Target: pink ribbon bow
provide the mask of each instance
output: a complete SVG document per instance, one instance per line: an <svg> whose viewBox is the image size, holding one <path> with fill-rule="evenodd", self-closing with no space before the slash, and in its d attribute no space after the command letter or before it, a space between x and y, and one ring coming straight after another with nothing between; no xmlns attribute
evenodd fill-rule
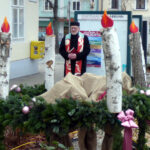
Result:
<svg viewBox="0 0 150 150"><path fill-rule="evenodd" d="M133 121L134 119L133 114L134 116L134 111L130 109L129 108L126 112L125 110L125 114L122 110L118 115L117 118L122 122L121 125L125 127L124 133L124 137L123 150L132 150L132 128L138 128L138 125Z"/></svg>
<svg viewBox="0 0 150 150"><path fill-rule="evenodd" d="M117 116L120 121L122 122L121 125L125 127L132 128L138 128L137 124L132 120L134 120L133 113L134 115L134 111L130 109L128 109L125 113L122 111L120 112L118 116Z"/></svg>

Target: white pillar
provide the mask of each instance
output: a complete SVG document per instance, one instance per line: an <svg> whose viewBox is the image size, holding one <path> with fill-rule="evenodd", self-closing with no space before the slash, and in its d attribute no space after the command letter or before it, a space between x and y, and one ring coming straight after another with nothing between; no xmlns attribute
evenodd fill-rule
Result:
<svg viewBox="0 0 150 150"><path fill-rule="evenodd" d="M55 58L55 35L49 35L51 36L46 35L45 40L45 52L44 63L45 67L44 65L45 69L45 87L48 91L49 90L53 87L54 83L54 74Z"/></svg>
<svg viewBox="0 0 150 150"><path fill-rule="evenodd" d="M111 28L105 28L101 31L102 35L102 40L104 53L105 61L106 74L107 90L107 104L108 110L112 113L119 113L122 109L122 84L121 67L121 57L119 43L118 37L115 29L113 27Z"/></svg>
<svg viewBox="0 0 150 150"><path fill-rule="evenodd" d="M8 97L9 91L9 82L10 66L10 33L1 32L0 35L0 97L6 99L7 95Z"/></svg>

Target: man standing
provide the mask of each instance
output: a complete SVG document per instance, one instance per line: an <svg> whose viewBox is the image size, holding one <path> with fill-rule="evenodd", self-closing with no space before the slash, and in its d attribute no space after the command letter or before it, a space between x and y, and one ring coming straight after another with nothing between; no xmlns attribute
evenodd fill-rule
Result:
<svg viewBox="0 0 150 150"><path fill-rule="evenodd" d="M61 44L59 50L59 52L63 57L65 59L64 74L65 75L70 72L75 75L82 75L85 71L86 73L86 58L90 51L90 46L89 42L88 37L80 32L80 26L79 22L71 22L70 27L71 25L71 33L68 34L62 39Z"/></svg>
<svg viewBox="0 0 150 150"><path fill-rule="evenodd" d="M70 72L75 75L77 75L79 76L86 72L86 58L90 51L90 46L89 42L88 37L80 32L80 26L79 22L71 22L70 27L71 25L71 33L68 34L62 39L60 47L59 52L63 57L65 59L64 74L65 75ZM96 150L96 133L92 127L90 128L92 129L87 129L85 128L79 129L78 138L79 136L79 144L80 150Z"/></svg>

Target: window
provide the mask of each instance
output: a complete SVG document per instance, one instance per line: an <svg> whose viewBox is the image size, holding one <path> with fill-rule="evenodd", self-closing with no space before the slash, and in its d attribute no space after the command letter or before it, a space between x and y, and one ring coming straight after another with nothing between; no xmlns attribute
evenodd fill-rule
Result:
<svg viewBox="0 0 150 150"><path fill-rule="evenodd" d="M94 0L90 0L90 8L93 9L94 7Z"/></svg>
<svg viewBox="0 0 150 150"><path fill-rule="evenodd" d="M45 39L46 29L45 25L44 27L39 27L39 39L40 41L44 41Z"/></svg>
<svg viewBox="0 0 150 150"><path fill-rule="evenodd" d="M16 40L21 39L25 38L24 37L24 0L13 0L12 3L12 39Z"/></svg>
<svg viewBox="0 0 150 150"><path fill-rule="evenodd" d="M111 8L114 9L118 9L119 8L119 4L118 0L112 0L111 3Z"/></svg>
<svg viewBox="0 0 150 150"><path fill-rule="evenodd" d="M74 0L72 4L73 4L73 7L72 7L74 11L79 10L80 10L80 1L76 0Z"/></svg>
<svg viewBox="0 0 150 150"><path fill-rule="evenodd" d="M52 10L54 0L44 0L44 9L45 11L49 11Z"/></svg>
<svg viewBox="0 0 150 150"><path fill-rule="evenodd" d="M146 7L145 8L146 4L146 0L136 0L136 9L145 9Z"/></svg>

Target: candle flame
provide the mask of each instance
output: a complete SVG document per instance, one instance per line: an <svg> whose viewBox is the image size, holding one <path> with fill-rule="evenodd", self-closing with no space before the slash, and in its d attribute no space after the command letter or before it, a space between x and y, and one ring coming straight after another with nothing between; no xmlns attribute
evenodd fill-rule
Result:
<svg viewBox="0 0 150 150"><path fill-rule="evenodd" d="M111 18L107 15L107 11L105 10L101 20L101 23L104 28L112 27L113 26L113 22L112 18Z"/></svg>
<svg viewBox="0 0 150 150"><path fill-rule="evenodd" d="M53 31L52 26L51 21L46 28L46 35L52 35L53 33Z"/></svg>
<svg viewBox="0 0 150 150"><path fill-rule="evenodd" d="M8 33L10 29L9 22L8 24L7 17L6 18L5 16L4 21L1 27L2 32L4 32Z"/></svg>
<svg viewBox="0 0 150 150"><path fill-rule="evenodd" d="M138 28L135 24L133 20L132 23L131 23L129 28L131 33L134 33L138 32Z"/></svg>

